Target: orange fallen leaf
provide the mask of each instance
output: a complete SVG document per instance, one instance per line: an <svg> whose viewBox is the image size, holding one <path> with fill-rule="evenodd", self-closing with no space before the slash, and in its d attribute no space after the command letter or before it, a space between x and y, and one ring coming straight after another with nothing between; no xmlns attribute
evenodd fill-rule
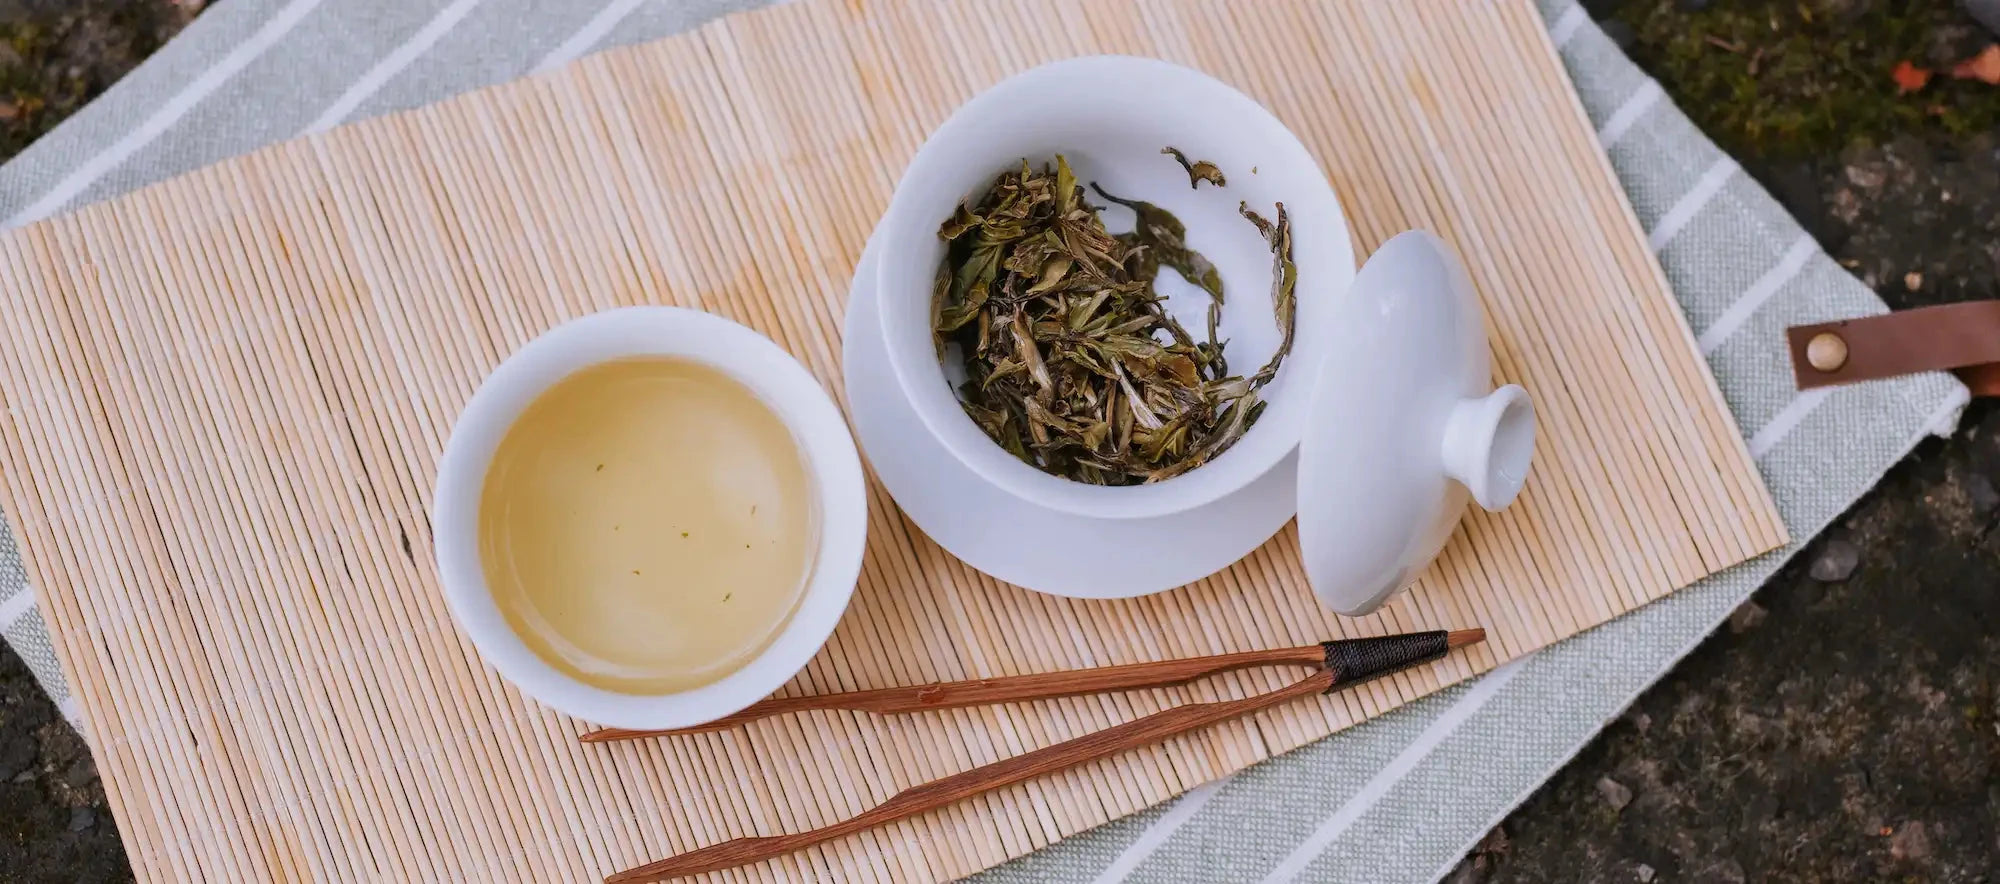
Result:
<svg viewBox="0 0 2000 884"><path fill-rule="evenodd" d="M1975 79L1991 85L2000 85L2000 44L1990 44L1985 49L1955 66L1950 73L1953 77L1959 79Z"/></svg>
<svg viewBox="0 0 2000 884"><path fill-rule="evenodd" d="M1929 81L1933 75L1932 71L1914 65L1907 60L1899 61L1890 74L1896 83L1900 94L1908 94L1922 89Z"/></svg>

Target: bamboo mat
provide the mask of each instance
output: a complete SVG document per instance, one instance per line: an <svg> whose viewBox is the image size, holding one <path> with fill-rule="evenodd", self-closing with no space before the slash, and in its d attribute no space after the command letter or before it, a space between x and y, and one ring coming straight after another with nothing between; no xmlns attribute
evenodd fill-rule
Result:
<svg viewBox="0 0 2000 884"><path fill-rule="evenodd" d="M1536 395L1542 436L1537 468L1520 502L1500 517L1474 512L1418 588L1373 617L1346 621L1322 611L1305 586L1292 528L1225 573L1175 592L1121 602L1068 602L992 582L940 552L874 487L868 554L853 606L824 650L786 692L823 692L1194 655L1423 628L1486 625L1492 641L1439 664L1017 787L725 877L729 880L934 880L973 872L1294 747L1613 617L1784 541L1783 529L1535 15L1528 3L1112 2L847 3L811 0L725 19L685 36L590 57L557 72L276 146L0 238L0 440L6 494L136 872L142 880L579 880L730 837L801 830L856 813L909 785L1188 701L1273 689L1296 672L1249 672L1182 689L890 718L826 712L761 722L740 732L588 748L573 739L588 726L552 713L499 682L450 622L437 585L426 513L436 460L452 421L482 375L542 328L614 304L675 303L720 313L772 336L839 392L838 329L852 266L902 167L928 130L979 88L1040 61L1097 51L1152 55L1202 68L1247 91L1295 129L1332 175L1363 254L1401 229L1425 225L1458 245L1487 304L1498 375Z"/></svg>

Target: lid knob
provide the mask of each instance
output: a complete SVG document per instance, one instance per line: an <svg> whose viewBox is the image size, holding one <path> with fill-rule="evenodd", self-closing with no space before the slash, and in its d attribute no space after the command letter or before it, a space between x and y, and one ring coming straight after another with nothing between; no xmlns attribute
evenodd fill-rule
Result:
<svg viewBox="0 0 2000 884"><path fill-rule="evenodd" d="M1446 473L1467 487L1480 506L1489 511L1503 510L1519 495L1531 461L1535 438L1534 409L1524 388L1510 383L1482 397L1461 399L1453 406L1445 426L1442 455Z"/></svg>

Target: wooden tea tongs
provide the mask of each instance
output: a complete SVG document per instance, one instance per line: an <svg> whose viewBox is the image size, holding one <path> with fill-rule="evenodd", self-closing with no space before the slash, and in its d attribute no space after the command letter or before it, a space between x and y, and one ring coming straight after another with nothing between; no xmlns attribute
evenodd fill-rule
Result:
<svg viewBox="0 0 2000 884"><path fill-rule="evenodd" d="M1181 706L906 789L864 813L820 828L787 835L739 838L691 851L608 876L606 884L630 884L712 872L774 857L930 810L988 791L1145 745L1317 693L1329 692L1445 656L1448 650L1483 641L1483 628L1330 641L1308 646L1068 671L801 697L769 698L713 723L679 730L646 731L607 729L582 735L584 742L604 742L720 730L768 716L808 710L849 710L896 713L1073 696L1110 691L1176 686L1224 672L1255 667L1290 664L1315 667L1317 672L1287 687L1246 698Z"/></svg>

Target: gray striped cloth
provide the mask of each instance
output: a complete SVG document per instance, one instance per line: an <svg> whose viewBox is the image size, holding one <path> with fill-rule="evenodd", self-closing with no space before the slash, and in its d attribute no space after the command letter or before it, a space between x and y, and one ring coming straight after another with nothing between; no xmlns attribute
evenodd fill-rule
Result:
<svg viewBox="0 0 2000 884"><path fill-rule="evenodd" d="M1934 375L1800 394L1793 386L1780 332L1791 323L1883 312L1884 304L1830 260L1777 204L1689 122L1570 0L1539 0L1555 43L1797 542L1478 679L982 874L989 881L1434 881L1448 872L1467 849L1706 635L1792 554L1868 488L1926 433L1953 428L1968 392L1948 376ZM755 0L225 0L102 97L0 169L0 217L10 227L193 169L301 133L423 103L562 63L588 51L675 33ZM0 629L72 720L76 714L10 533L0 530Z"/></svg>

